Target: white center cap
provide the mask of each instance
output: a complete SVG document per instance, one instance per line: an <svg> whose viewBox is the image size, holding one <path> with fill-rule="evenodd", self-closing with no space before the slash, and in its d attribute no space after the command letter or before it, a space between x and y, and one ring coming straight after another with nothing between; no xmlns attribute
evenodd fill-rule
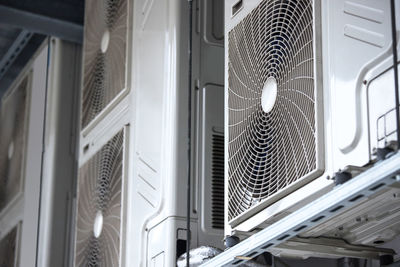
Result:
<svg viewBox="0 0 400 267"><path fill-rule="evenodd" d="M14 151L14 145L13 141L11 141L8 148L8 158L11 159L13 155Z"/></svg>
<svg viewBox="0 0 400 267"><path fill-rule="evenodd" d="M93 233L94 231L94 235L97 239L99 237L102 231L103 225L103 216L100 210L96 214L96 216L94 222Z"/></svg>
<svg viewBox="0 0 400 267"><path fill-rule="evenodd" d="M109 45L110 37L110 33L107 29L103 34L101 42L101 49L102 53L105 53L107 50Z"/></svg>
<svg viewBox="0 0 400 267"><path fill-rule="evenodd" d="M269 77L265 83L263 87L262 93L261 96L261 104L263 111L267 113L271 111L276 101L277 95L277 83L274 77Z"/></svg>

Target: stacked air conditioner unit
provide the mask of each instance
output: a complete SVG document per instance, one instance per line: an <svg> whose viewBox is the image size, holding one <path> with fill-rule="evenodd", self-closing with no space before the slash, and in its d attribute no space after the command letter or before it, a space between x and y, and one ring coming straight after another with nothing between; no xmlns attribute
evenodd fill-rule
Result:
<svg viewBox="0 0 400 267"><path fill-rule="evenodd" d="M395 140L395 112L390 11L390 1L365 0L337 1L314 0L300 1L272 0L228 0L225 4L225 133L225 231L226 235L250 233L271 224L333 188L334 178L339 173L349 176L357 174L371 166L377 159L375 151L392 145ZM398 220L399 210L393 207L393 193L399 193L397 188L391 188L373 205L360 207L357 214L365 215L361 221L347 214L340 236L356 244L376 245L375 241L384 242L399 234ZM369 214L374 217L373 226L363 221ZM310 236L323 236L326 232L321 228ZM383 214L379 209L388 206L391 214ZM330 225L330 236L335 237L334 229L337 225ZM400 14L398 4L395 13ZM397 29L399 29L399 17L397 17Z"/></svg>
<svg viewBox="0 0 400 267"><path fill-rule="evenodd" d="M186 250L186 198L188 134L188 57L187 52L189 36L188 21L188 2L175 0L163 1L102 1L92 0L86 2L83 68L83 82L81 100L81 123L79 167L76 216L74 265L127 266L175 266L177 257ZM222 246L223 232L223 112L223 38L222 2L208 1L194 1L194 12L198 11L199 24L194 19L193 40L193 72L192 155L191 243L191 247L206 245ZM200 60L201 54L209 59Z"/></svg>
<svg viewBox="0 0 400 267"><path fill-rule="evenodd" d="M110 0L101 1L93 0L87 0L85 8L85 17L82 84L80 102L81 107L77 190L75 216L73 266L124 266L123 262L126 231L125 227L127 199L126 190L128 179L127 171L129 164L128 157L130 133L129 128L131 107L129 62L130 48L131 44L129 36L132 2L127 0L114 1Z"/></svg>
<svg viewBox="0 0 400 267"><path fill-rule="evenodd" d="M170 0L166 1L135 1L134 8L133 37L132 90L134 95L132 105L135 116L132 125L132 148L130 153L132 176L129 177L133 184L129 188L130 205L128 216L127 250L131 252L127 261L133 266L175 266L177 257L185 252L187 232L186 228L188 148L188 56L187 52L189 36L188 5L187 1ZM191 247L210 245L222 247L223 231L223 104L223 38L222 1L193 1L193 32L192 123L192 171L191 212L190 219Z"/></svg>
<svg viewBox="0 0 400 267"><path fill-rule="evenodd" d="M74 171L74 143L71 139L72 133L70 127L74 124L73 111L74 82L79 81L79 69L76 65L79 55L79 46L63 42L56 39L46 39L4 95L1 102L0 143L0 229L0 264L6 266L33 266L37 263L41 266L61 266L68 257L69 226L68 220L71 209L71 196L68 200L68 193L71 194ZM50 148L55 140L63 143ZM61 174L55 168L60 167L65 168ZM63 104L59 105L61 100L54 96L62 96ZM62 122L57 120L62 118L66 119Z"/></svg>

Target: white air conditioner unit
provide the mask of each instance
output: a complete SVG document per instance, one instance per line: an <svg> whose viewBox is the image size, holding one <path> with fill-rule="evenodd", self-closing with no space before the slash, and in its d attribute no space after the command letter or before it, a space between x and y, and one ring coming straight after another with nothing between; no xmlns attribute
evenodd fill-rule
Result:
<svg viewBox="0 0 400 267"><path fill-rule="evenodd" d="M73 108L75 90L73 84L79 81L79 46L55 39L46 39L23 69L2 98L1 107L0 138L0 187L1 193L0 222L1 264L8 266L33 266L36 262L41 266L51 266L64 264L64 259L68 258L69 226L68 220L71 210L72 198L67 195L72 193L75 160L74 151L73 129L67 129L75 124ZM61 173L54 169L58 167L63 168Z"/></svg>
<svg viewBox="0 0 400 267"><path fill-rule="evenodd" d="M124 190L126 181L126 163L127 143L126 138L129 134L128 129L122 128L117 132L110 130L110 136L106 136L100 140L93 141L93 146L85 154L81 159L79 170L78 182L75 245L74 266L121 266L121 246L124 236L125 205L123 201L125 198Z"/></svg>
<svg viewBox="0 0 400 267"><path fill-rule="evenodd" d="M130 76L127 71L129 70L129 31L130 27L129 20L132 17L129 11L132 7L132 2L127 0L118 0L92 1L85 2L84 54L83 55L83 82L81 104L81 128L85 135L112 109L128 94Z"/></svg>
<svg viewBox="0 0 400 267"><path fill-rule="evenodd" d="M37 233L39 200L42 142L43 134L45 93L47 61L47 46L43 44L38 50L28 64L21 72L7 91L2 97L1 108L0 139L1 146L0 153L0 179L1 187L0 224L1 231L0 235L2 251L1 259L11 266L27 266L36 260L37 235L30 233Z"/></svg>
<svg viewBox="0 0 400 267"><path fill-rule="evenodd" d="M125 260L133 266L175 266L177 258L186 250L186 229L188 145L188 58L187 50L189 37L188 2L179 0L157 1L135 1L134 12L132 83L133 103L131 112L135 115L132 125L132 145L130 153L132 173L128 196L130 205L127 223L127 249L130 253ZM191 248L203 245L223 247L223 106L223 1L193 1L193 45L192 128L191 221Z"/></svg>
<svg viewBox="0 0 400 267"><path fill-rule="evenodd" d="M79 144L78 169L74 232L74 240L73 266L125 266L124 258L126 254L125 245L126 234L125 226L127 215L128 195L125 190L128 184L128 169L131 164L128 156L130 135L129 124L133 123L131 111L132 96L130 92L130 68L131 34L132 14L133 2L126 0L107 0L103 1L91 0L85 2L85 14L82 82L80 101L81 106Z"/></svg>
<svg viewBox="0 0 400 267"><path fill-rule="evenodd" d="M225 6L225 133L225 235L248 233L273 223L331 189L334 185L333 178L337 172L359 173L376 160L375 149L387 146L394 138L394 88L393 75L389 69L393 67L390 13L390 1L365 0L337 1L314 0L298 1L276 0L227 0Z"/></svg>

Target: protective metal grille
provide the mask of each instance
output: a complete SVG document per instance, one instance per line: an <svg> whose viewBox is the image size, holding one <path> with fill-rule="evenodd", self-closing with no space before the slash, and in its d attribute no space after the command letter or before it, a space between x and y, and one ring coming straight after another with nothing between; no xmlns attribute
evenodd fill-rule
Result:
<svg viewBox="0 0 400 267"><path fill-rule="evenodd" d="M0 266L3 267L12 267L17 266L17 240L18 226L12 229L0 242Z"/></svg>
<svg viewBox="0 0 400 267"><path fill-rule="evenodd" d="M126 86L126 51L127 29L127 0L86 0L84 44L84 73L82 103L82 128L84 128L100 113L104 110L107 106Z"/></svg>
<svg viewBox="0 0 400 267"><path fill-rule="evenodd" d="M0 130L0 211L21 191L22 187L23 179L22 180L23 159L25 148L26 127L27 117L27 111L28 77L26 77L18 86L11 91L9 95L4 96L1 107Z"/></svg>
<svg viewBox="0 0 400 267"><path fill-rule="evenodd" d="M123 144L124 134L122 129L86 163L79 169L78 194L78 207L76 236L75 253L75 266L119 266L120 262L121 199L123 160Z"/></svg>
<svg viewBox="0 0 400 267"><path fill-rule="evenodd" d="M228 221L232 220L260 202L264 201L282 189L287 188L292 184L316 169L316 135L313 36L313 0L294 1L280 0L264 0L229 32L228 93L229 138L228 151L229 155L228 166L229 183L228 194ZM272 100L274 93L266 94L267 102L274 104L267 111L262 105L263 92L271 80L276 83L276 101Z"/></svg>

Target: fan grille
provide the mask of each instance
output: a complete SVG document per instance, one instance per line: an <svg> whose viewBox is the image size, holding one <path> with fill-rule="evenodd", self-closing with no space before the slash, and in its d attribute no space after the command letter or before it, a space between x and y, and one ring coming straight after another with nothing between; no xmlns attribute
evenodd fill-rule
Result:
<svg viewBox="0 0 400 267"><path fill-rule="evenodd" d="M3 267L12 267L17 266L16 262L17 238L17 233L18 227L14 227L0 242L0 266Z"/></svg>
<svg viewBox="0 0 400 267"><path fill-rule="evenodd" d="M0 211L22 190L22 180L23 158L25 147L25 139L27 111L26 113L27 101L28 77L26 77L10 95L6 95L2 104L1 110L0 133Z"/></svg>
<svg viewBox="0 0 400 267"><path fill-rule="evenodd" d="M123 143L124 135L122 129L86 163L79 169L78 202L78 206L75 255L75 266L119 266L120 258L121 193L122 185L123 157ZM103 217L102 229L99 236L95 236L95 221L100 211Z"/></svg>
<svg viewBox="0 0 400 267"><path fill-rule="evenodd" d="M126 86L126 57L127 23L127 0L86 0L84 47L84 70L82 104L82 128L84 128L98 115L105 109L108 105ZM109 38L104 38L106 34Z"/></svg>
<svg viewBox="0 0 400 267"><path fill-rule="evenodd" d="M228 220L230 221L281 190L288 187L316 169L316 140L314 68L313 35L313 0L294 1L280 0L264 0L248 15L229 32L228 59L228 93L229 139L228 150L229 154L228 167ZM277 87L276 101L271 110L266 112L262 105L263 88L270 79L276 81Z"/></svg>

